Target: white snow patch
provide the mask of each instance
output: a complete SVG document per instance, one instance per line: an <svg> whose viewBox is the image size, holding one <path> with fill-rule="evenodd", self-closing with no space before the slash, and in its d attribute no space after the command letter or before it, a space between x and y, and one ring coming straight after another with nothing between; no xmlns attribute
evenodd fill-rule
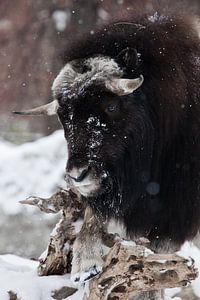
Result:
<svg viewBox="0 0 200 300"><path fill-rule="evenodd" d="M60 223L62 223L62 219L60 219L60 220L56 225L52 231L50 235L51 237L55 237L58 233L57 229L58 230L60 226Z"/></svg>
<svg viewBox="0 0 200 300"><path fill-rule="evenodd" d="M176 300L180 298L174 298L173 297L180 292L181 292L181 288L172 288L170 289L165 289L165 300L169 300L173 298L173 299L173 300L176 299Z"/></svg>
<svg viewBox="0 0 200 300"><path fill-rule="evenodd" d="M195 266L198 270L200 273L200 249L197 248L194 244L190 242L187 242L182 246L181 250L176 254L187 259L189 259L190 262L191 260L191 258L193 258L195 263ZM198 276L198 278L196 280L192 281L191 285L196 296L199 297L200 297L200 276ZM166 299L164 300L168 300L170 299L172 298L169 298L174 296L182 290L179 288L175 288L177 289L166 289L165 291ZM174 300L180 299L177 297L176 297L172 299Z"/></svg>
<svg viewBox="0 0 200 300"><path fill-rule="evenodd" d="M0 300L8 300L9 298L7 292L11 290L16 293L17 293L21 300L34 300L38 299L43 300L52 300L51 296L51 292L64 286L75 287L77 288L70 279L69 275L59 276L49 276L39 277L37 274L37 270L38 262L25 259L12 255L0 255ZM196 265L200 268L200 250L193 246L188 243L186 243L179 253L178 253L187 258L187 257L192 256L196 261ZM174 296L182 290L179 288L175 288L171 289L165 289L165 300L180 300L180 298ZM78 286L78 291L67 299L71 300L83 300L83 295L87 289L87 283L85 289L80 285ZM192 284L193 289L195 293L198 297L200 296L199 292L200 286L200 280L198 277ZM128 241L128 245L132 244Z"/></svg>
<svg viewBox="0 0 200 300"><path fill-rule="evenodd" d="M0 173L1 177L0 184L0 207L5 213L10 214L19 213L25 207L17 202L33 195L43 197L48 197L60 186L65 187L64 177L65 167L67 159L67 145L64 136L63 131L59 130L51 135L38 140L34 142L28 143L18 146L0 140ZM28 211L33 211L33 208L28 207Z"/></svg>
<svg viewBox="0 0 200 300"><path fill-rule="evenodd" d="M165 296L165 300L183 300L179 297L174 297L172 298L168 296Z"/></svg>
<svg viewBox="0 0 200 300"><path fill-rule="evenodd" d="M155 22L159 20L159 16L157 12L155 12L154 15L148 17L148 20L154 23Z"/></svg>
<svg viewBox="0 0 200 300"><path fill-rule="evenodd" d="M38 262L33 261L21 258L16 256L10 255L0 255L0 300L9 300L8 291L12 291L17 294L18 298L22 300L52 300L52 291L63 287L64 286L74 287L72 283L69 278L69 275L57 276L47 276L39 277L37 274L37 270ZM66 299L73 300L81 300L84 292L83 288L80 288L78 292L77 292Z"/></svg>
<svg viewBox="0 0 200 300"><path fill-rule="evenodd" d="M163 20L167 20L168 17L164 15L161 15L157 12L154 13L154 14L148 17L148 20L153 23L158 22L162 22Z"/></svg>
<svg viewBox="0 0 200 300"><path fill-rule="evenodd" d="M85 122L88 124L94 123L96 120L96 118L94 117L89 117L87 121Z"/></svg>
<svg viewBox="0 0 200 300"><path fill-rule="evenodd" d="M167 260L163 259L164 260L157 260L156 262L163 264L166 263Z"/></svg>
<svg viewBox="0 0 200 300"><path fill-rule="evenodd" d="M48 252L48 248L46 248L44 252L40 255L39 260L40 261L44 261L46 259Z"/></svg>
<svg viewBox="0 0 200 300"><path fill-rule="evenodd" d="M177 254L183 257L188 258L193 258L195 263L195 266L198 270L200 273L200 249L195 246L191 243L187 242L188 243L185 243L181 249ZM197 297L200 297L200 276L198 276L198 278L192 282L193 291Z"/></svg>
<svg viewBox="0 0 200 300"><path fill-rule="evenodd" d="M134 241L124 240L121 242L121 245L128 247L132 247L136 246L136 243Z"/></svg>
<svg viewBox="0 0 200 300"><path fill-rule="evenodd" d="M147 248L145 248L144 253L144 257L148 257L150 255L154 254L154 252Z"/></svg>
<svg viewBox="0 0 200 300"><path fill-rule="evenodd" d="M83 220L79 219L81 220L77 220L77 221L72 223L72 226L74 226L75 232L77 235L79 233L81 229L83 224Z"/></svg>

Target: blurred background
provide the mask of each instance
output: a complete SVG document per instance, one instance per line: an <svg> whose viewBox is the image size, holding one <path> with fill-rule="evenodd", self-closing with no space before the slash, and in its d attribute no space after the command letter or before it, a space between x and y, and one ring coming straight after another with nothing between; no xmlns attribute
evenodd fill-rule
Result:
<svg viewBox="0 0 200 300"><path fill-rule="evenodd" d="M23 118L11 116L10 113L13 110L19 110L37 106L50 101L51 97L51 85L54 78L62 66L62 54L69 43L84 31L92 30L96 24L101 24L108 21L112 16L116 16L123 9L131 10L131 4L135 1L111 0L20 0L14 2L7 0L0 0L0 64L1 68L0 77L1 84L0 95L1 102L0 113L0 126L1 136L16 143L32 140L43 135L49 134L60 126L55 118L42 118L35 120L35 118ZM141 4L150 1L140 0Z"/></svg>
<svg viewBox="0 0 200 300"><path fill-rule="evenodd" d="M70 42L85 31L92 31L97 24L102 24L121 14L121 10L128 11L134 8L134 0L20 0L16 1L0 0L0 81L1 85L0 92L0 254L7 253L13 253L28 257L37 258L45 249L52 227L58 217L41 215L37 209L24 207L17 202L31 195L38 195L42 197L48 197L60 186L64 186L63 176L67 157L67 150L62 131L56 117L41 118L12 116L11 111L16 110L21 110L38 106L51 101L51 83L62 66L62 54ZM157 0L140 0L140 5L150 9L153 2L161 2ZM200 5L198 0L188 0L189 6L195 4L198 10Z"/></svg>

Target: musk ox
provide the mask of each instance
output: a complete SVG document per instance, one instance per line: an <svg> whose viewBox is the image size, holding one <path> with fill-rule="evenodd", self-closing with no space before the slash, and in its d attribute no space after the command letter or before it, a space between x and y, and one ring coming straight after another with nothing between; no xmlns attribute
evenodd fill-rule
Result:
<svg viewBox="0 0 200 300"><path fill-rule="evenodd" d="M87 271L92 275L96 274L102 267L100 239L101 229L112 217L123 224L129 237L146 236L151 242L151 247L158 251L175 251L187 240L193 239L198 233L200 224L200 48L198 32L195 18L186 16L156 12L152 15L135 12L131 17L113 22L91 33L79 40L65 53L66 63L56 78L52 87L54 102L38 108L21 113L24 114L57 114L63 127L68 146L69 157L66 169L69 184L82 194L82 199L87 205L85 222L74 246L73 273L75 274ZM93 227L87 226L87 221L93 217Z"/></svg>

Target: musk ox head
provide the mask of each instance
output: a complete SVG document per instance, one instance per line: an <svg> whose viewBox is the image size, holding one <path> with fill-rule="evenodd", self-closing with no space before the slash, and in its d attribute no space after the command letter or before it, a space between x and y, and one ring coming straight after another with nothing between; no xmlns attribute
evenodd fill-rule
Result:
<svg viewBox="0 0 200 300"><path fill-rule="evenodd" d="M69 63L63 68L55 80L52 87L54 98L58 100L58 107L57 112L64 129L66 138L68 142L69 157L67 165L67 172L71 184L84 196L90 196L101 190L102 182L110 177L110 169L109 165L117 164L118 155L118 151L122 151L119 145L123 148L124 143L124 139L128 138L128 131L130 126L128 104L124 98L132 93L141 86L143 79L142 75L134 79L121 78L123 75L123 71L115 60L104 56L96 56L91 58L77 60Z"/></svg>
<svg viewBox="0 0 200 300"><path fill-rule="evenodd" d="M92 57L77 60L67 63L57 76L52 86L54 101L42 107L24 112L22 114L57 114L64 129L66 139L68 143L68 152L69 156L66 169L69 182L73 186L85 197L91 197L112 190L114 185L118 186L117 195L123 193L123 184L124 180L133 185L134 180L141 176L145 168L141 167L140 162L145 151L145 139L147 134L144 129L150 125L144 122L146 113L141 102L142 93L139 88L142 86L144 80L143 75L136 71L139 65L137 52L133 49L126 49L119 54L115 59L105 56L99 55ZM134 60L135 64L132 71L132 78L127 78L126 68L126 64L130 59Z"/></svg>

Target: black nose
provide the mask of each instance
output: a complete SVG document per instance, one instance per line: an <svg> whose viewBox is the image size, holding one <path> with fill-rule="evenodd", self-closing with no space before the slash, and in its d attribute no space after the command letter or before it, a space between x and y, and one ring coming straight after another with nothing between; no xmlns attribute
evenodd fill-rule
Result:
<svg viewBox="0 0 200 300"><path fill-rule="evenodd" d="M75 182L79 182L83 181L90 171L90 167L86 168L80 171L82 172L77 176L79 177L74 177L70 175L70 174L69 172L69 177L75 181Z"/></svg>

